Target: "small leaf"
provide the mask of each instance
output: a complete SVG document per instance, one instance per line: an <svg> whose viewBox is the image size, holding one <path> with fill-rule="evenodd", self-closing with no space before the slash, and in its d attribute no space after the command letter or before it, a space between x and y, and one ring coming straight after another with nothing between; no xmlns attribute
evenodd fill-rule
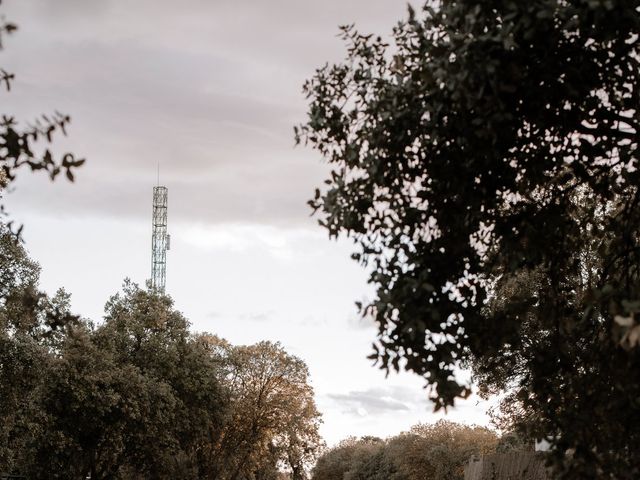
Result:
<svg viewBox="0 0 640 480"><path fill-rule="evenodd" d="M629 348L635 348L640 342L640 325L639 325L637 326L636 326L630 330L627 337L627 341Z"/></svg>
<svg viewBox="0 0 640 480"><path fill-rule="evenodd" d="M635 323L632 315L627 317L620 315L616 315L614 318L614 322L618 325L624 327L630 327Z"/></svg>

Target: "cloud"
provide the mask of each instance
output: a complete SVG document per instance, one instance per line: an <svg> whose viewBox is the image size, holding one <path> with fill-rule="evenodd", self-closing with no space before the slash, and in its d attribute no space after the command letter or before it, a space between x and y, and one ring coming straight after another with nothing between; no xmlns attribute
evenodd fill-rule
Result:
<svg viewBox="0 0 640 480"><path fill-rule="evenodd" d="M334 402L346 413L357 416L380 415L397 412L407 412L419 408L423 409L427 404L426 396L418 396L414 390L404 387L395 386L391 387L381 388L376 387L363 390L351 391L345 394L341 393L331 393L327 395Z"/></svg>
<svg viewBox="0 0 640 480"><path fill-rule="evenodd" d="M225 251L233 253L245 253L249 251L261 251L274 258L285 261L292 261L294 257L300 260L301 256L315 256L320 253L313 250L313 245L319 243L324 244L326 240L320 231L310 230L302 228L281 228L270 225L244 224L229 223L231 224L208 225L204 224L178 224L175 229L178 238L188 245L210 251Z"/></svg>
<svg viewBox="0 0 640 480"><path fill-rule="evenodd" d="M212 224L238 221L274 225L299 225L307 223L310 211L306 203L328 172L315 152L293 146L293 125L305 120L306 102L300 87L319 65L344 58L344 45L336 36L338 24L357 22L367 31L390 32L394 22L404 14L406 6L385 0L302 2L294 0L253 1L249 2L192 0L177 2L142 0L134 2L62 0L53 3L48 0L8 0L2 4L3 11L21 27L16 35L7 39L2 66L18 74L11 93L3 97L4 110L26 120L57 109L73 116L69 139L54 142L54 151L73 151L89 160L78 174L76 187L48 188L28 174L7 202L19 205L21 209L56 215L60 212L75 216L146 217L150 186L154 183L157 163L161 163L162 181L170 188L172 217Z"/></svg>

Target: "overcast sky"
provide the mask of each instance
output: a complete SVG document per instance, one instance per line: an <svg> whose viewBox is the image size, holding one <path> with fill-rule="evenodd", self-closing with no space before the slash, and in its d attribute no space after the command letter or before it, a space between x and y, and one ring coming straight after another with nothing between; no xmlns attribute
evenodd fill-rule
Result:
<svg viewBox="0 0 640 480"><path fill-rule="evenodd" d="M338 25L356 23L361 30L387 35L406 10L406 2L394 0L181 0L3 0L2 10L21 30L5 41L0 66L17 74L11 94L3 94L3 111L27 120L56 109L73 116L68 138L55 142L55 152L71 151L88 160L73 185L63 181L51 184L43 177L23 175L5 201L13 219L24 223L28 251L43 267L42 284L50 293L62 285L71 293L75 312L99 321L106 301L128 277L142 285L150 275L151 197L159 163L161 182L169 188L169 230L173 238L167 266L167 290L196 330L213 332L238 345L266 339L279 342L309 365L318 404L325 418L322 432L330 445L349 435L392 435L418 422L435 422L420 379L407 375L385 377L366 360L376 331L358 320L353 302L371 295L364 272L350 257L349 241L331 241L310 215L306 202L326 175L327 167L315 152L294 146L292 126L305 120L305 103L301 85L322 63L340 61L345 51L337 35ZM486 404L473 397L448 414L450 420L487 425Z"/></svg>

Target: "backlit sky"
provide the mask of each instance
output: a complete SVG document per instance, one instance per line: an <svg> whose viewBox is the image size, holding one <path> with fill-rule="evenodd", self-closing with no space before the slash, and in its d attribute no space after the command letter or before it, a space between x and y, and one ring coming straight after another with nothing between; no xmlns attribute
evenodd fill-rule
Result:
<svg viewBox="0 0 640 480"><path fill-rule="evenodd" d="M432 422L443 415L433 415L420 379L406 374L386 377L366 360L376 329L358 320L354 302L372 295L363 270L349 258L349 240L329 241L305 204L328 171L317 152L294 146L292 128L305 119L305 100L300 87L319 65L344 58L343 44L337 37L338 25L356 23L361 30L387 35L406 10L406 3L395 0L181 0L4 0L1 11L21 29L5 41L0 66L17 74L11 94L3 93L3 111L26 120L57 109L73 116L68 138L53 143L58 154L68 150L88 159L73 185L63 181L51 184L43 176L23 175L5 201L13 218L25 224L26 247L43 268L42 286L51 293L62 285L71 293L75 312L100 321L107 298L118 290L125 276L141 284L150 276L151 195L159 162L161 182L169 188L169 226L173 247L168 253L167 290L196 330L213 332L237 344L274 340L308 363L319 406L324 415L323 434L330 445L350 435L393 435L418 422ZM448 413L449 420L487 425L486 404L473 397Z"/></svg>

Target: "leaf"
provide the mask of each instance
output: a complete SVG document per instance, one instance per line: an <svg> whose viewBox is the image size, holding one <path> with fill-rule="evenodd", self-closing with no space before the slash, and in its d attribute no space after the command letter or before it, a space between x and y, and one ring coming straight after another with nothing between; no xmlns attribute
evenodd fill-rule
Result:
<svg viewBox="0 0 640 480"><path fill-rule="evenodd" d="M614 316L614 322L618 325L624 327L628 327L632 326L635 322L634 321L633 315L631 315L627 317L619 315Z"/></svg>
<svg viewBox="0 0 640 480"><path fill-rule="evenodd" d="M629 331L627 341L630 348L635 348L640 342L640 325L638 325L634 327Z"/></svg>

